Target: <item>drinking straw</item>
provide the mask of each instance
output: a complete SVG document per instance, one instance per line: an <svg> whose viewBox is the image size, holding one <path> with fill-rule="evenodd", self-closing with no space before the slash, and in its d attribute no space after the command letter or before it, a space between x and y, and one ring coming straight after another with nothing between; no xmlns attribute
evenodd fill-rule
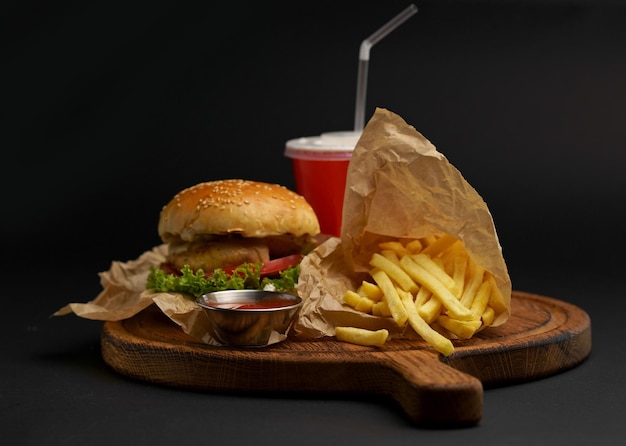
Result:
<svg viewBox="0 0 626 446"><path fill-rule="evenodd" d="M413 3L389 21L374 33L364 40L362 42L360 46L358 71L354 128L355 132L359 132L363 130L364 124L365 108L367 84L367 76L369 61L371 47L378 42L417 12L417 8Z"/></svg>

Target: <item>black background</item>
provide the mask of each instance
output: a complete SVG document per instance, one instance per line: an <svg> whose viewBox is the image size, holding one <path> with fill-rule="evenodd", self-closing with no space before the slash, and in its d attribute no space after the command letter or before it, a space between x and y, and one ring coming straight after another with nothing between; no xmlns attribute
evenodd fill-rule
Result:
<svg viewBox="0 0 626 446"><path fill-rule="evenodd" d="M180 189L203 181L224 178L246 178L294 186L290 162L282 153L287 139L337 130L349 130L353 127L359 44L411 2L393 1L378 2L227 2L197 3L175 2L5 2L0 8L3 74L2 102L2 234L7 292L19 302L2 331L18 333L18 343L6 343L15 360L1 369L14 379L39 376L39 366L52 366L55 378L37 388L50 408L77 386L85 401L69 401L89 413L107 397L91 389L103 374L106 385L119 385L98 358L98 322L47 316L65 303L91 300L100 291L97 273L108 269L111 261L133 259L159 242L156 227L160 210ZM485 199L493 215L515 289L550 295L579 305L591 314L594 327L594 358L577 369L531 388L536 399L524 400L521 394L488 393L487 417L507 406L524 426L540 421L536 406L572 417L583 416L572 407L605 398L612 418L598 414L605 438L615 433L620 394L593 395L613 384L624 361L612 352L622 340L616 308L623 307L625 162L626 46L626 7L619 1L473 1L417 1L418 13L371 49L366 118L379 106L397 113L434 143ZM14 421L36 411L32 389L22 380L3 391L2 412ZM218 411L266 410L264 400L216 397L211 407ZM343 412L345 402L277 400L289 410ZM142 393L141 404L166 396L158 389L124 382L125 391ZM562 382L568 396L581 389L576 401L560 400L547 408L538 395L562 396L558 386ZM49 436L71 432L63 418L46 418ZM106 428L97 424L79 431L87 436ZM381 409L387 422L402 415ZM586 390L584 384L592 381L603 387ZM362 417L375 409L364 402ZM104 403L108 416L118 412ZM520 439L530 430L520 429Z"/></svg>
<svg viewBox="0 0 626 446"><path fill-rule="evenodd" d="M106 269L108 259L129 260L157 241L156 224L160 208L181 188L206 180L237 177L277 182L294 187L290 164L283 154L286 139L353 128L359 43L410 4L399 1L383 2L311 2L290 5L274 2L219 2L212 8L169 2L115 6L105 3L42 4L12 7L4 16L5 24L5 120L5 211L16 217L2 219L2 233L10 235L11 251L27 260L33 255L22 248L34 244L72 261L89 256ZM378 105L397 113L426 136L457 167L486 200L492 212L511 266L532 261L550 264L572 261L581 250L595 257L611 254L615 234L624 221L619 213L626 189L623 171L626 135L622 127L626 97L626 10L599 2L418 2L419 12L371 49L366 120Z"/></svg>

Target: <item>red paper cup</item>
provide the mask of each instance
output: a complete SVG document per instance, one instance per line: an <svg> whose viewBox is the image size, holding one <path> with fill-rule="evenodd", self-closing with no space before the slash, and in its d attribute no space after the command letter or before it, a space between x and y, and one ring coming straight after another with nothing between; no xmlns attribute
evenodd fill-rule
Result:
<svg viewBox="0 0 626 446"><path fill-rule="evenodd" d="M323 235L340 236L341 232L343 204L346 183L347 171L354 147L360 136L360 132L330 132L312 137L304 137L290 140L286 142L285 156L291 157L297 192L303 196L310 203L317 215Z"/></svg>

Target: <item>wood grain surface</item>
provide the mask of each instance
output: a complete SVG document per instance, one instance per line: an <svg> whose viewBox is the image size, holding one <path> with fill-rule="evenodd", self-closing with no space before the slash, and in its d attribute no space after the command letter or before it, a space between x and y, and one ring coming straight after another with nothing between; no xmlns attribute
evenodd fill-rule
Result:
<svg viewBox="0 0 626 446"><path fill-rule="evenodd" d="M591 352L591 323L587 314L578 307L556 299L514 290L512 298L512 316L503 326L484 330L471 339L454 341L456 351L448 357L441 356L423 341L390 340L382 347L365 347L336 341L332 338L312 341L289 340L266 348L244 349L207 346L188 336L155 307L150 307L132 318L122 321L104 323L101 341L103 360L116 371L131 378L169 386L214 392L336 392L383 395L396 401L412 421L419 425L457 427L477 424L481 420L483 411L483 386L508 385L549 376L568 370L585 360Z"/></svg>

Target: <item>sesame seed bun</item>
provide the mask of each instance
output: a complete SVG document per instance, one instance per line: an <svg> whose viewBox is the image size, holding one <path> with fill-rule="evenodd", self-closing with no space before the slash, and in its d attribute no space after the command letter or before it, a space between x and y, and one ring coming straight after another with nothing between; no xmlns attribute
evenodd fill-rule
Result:
<svg viewBox="0 0 626 446"><path fill-rule="evenodd" d="M289 234L297 237L305 235L316 236L320 231L319 223L316 215L309 203L300 195L280 185L239 179L228 179L201 183L180 192L162 209L158 226L159 235L165 243L174 237L186 242L191 242L200 237L210 235L230 235L237 234L243 237L261 238Z"/></svg>

